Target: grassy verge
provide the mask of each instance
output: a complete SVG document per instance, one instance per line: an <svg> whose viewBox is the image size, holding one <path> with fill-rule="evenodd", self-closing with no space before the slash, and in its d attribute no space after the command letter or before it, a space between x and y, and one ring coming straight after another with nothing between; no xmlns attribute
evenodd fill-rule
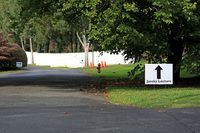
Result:
<svg viewBox="0 0 200 133"><path fill-rule="evenodd" d="M41 67L47 68L51 68L51 67L47 65L48 66L43 66L33 65L29 64L28 66Z"/></svg>
<svg viewBox="0 0 200 133"><path fill-rule="evenodd" d="M154 89L148 88L142 88L128 87L124 88L120 87L108 87L107 89L108 93L108 97L110 101L110 102L115 103L133 105L133 106L150 108L165 107L177 108L190 107L200 107L200 88L172 88L164 89L158 88Z"/></svg>
<svg viewBox="0 0 200 133"><path fill-rule="evenodd" d="M80 70L83 72L94 76L98 76L104 78L106 80L110 80L123 79L128 78L128 72L129 72L137 65L128 65L122 66L118 65L120 66L111 66L107 68L101 68L101 73L97 73L97 69L96 68L86 69ZM191 74L185 70L181 70L180 76L182 77L180 78L189 78L197 76L200 76L199 74Z"/></svg>
<svg viewBox="0 0 200 133"><path fill-rule="evenodd" d="M107 95L110 102L120 104L131 105L139 107L149 108L164 107L176 108L191 107L200 107L200 87L194 87L190 82L190 87L187 87L183 86L164 89L163 88L158 88L158 86L154 89L153 90L151 86L139 87L135 87L134 84L130 87L122 87L122 85L118 83L115 84L107 88ZM102 69L101 73L97 73L97 69L86 69L81 71L83 72L91 75L98 76L99 76L107 80L113 81L114 79L117 83L116 79L124 79L128 77L127 72L132 70L135 66L133 65L130 65L126 66L119 66L104 68ZM191 74L186 71L187 70L182 70L181 73L181 77L184 78L189 78L197 76L200 76L197 74ZM127 80L123 80L123 86L125 83L125 85L129 84Z"/></svg>
<svg viewBox="0 0 200 133"><path fill-rule="evenodd" d="M15 70L2 71L0 69L0 74L12 73L26 71L22 69L17 69Z"/></svg>
<svg viewBox="0 0 200 133"><path fill-rule="evenodd" d="M98 76L103 78L107 80L114 80L119 79L128 78L128 71L132 70L135 66L133 65L129 65L125 66L111 66L107 68L101 68L101 73L98 73L96 68L89 69L85 69L81 70L83 72L94 76Z"/></svg>
<svg viewBox="0 0 200 133"><path fill-rule="evenodd" d="M65 69L70 69L67 67L52 67L47 65L45 66L46 65L39 66L41 65L36 65L28 64L28 66L41 67L48 68L52 68Z"/></svg>

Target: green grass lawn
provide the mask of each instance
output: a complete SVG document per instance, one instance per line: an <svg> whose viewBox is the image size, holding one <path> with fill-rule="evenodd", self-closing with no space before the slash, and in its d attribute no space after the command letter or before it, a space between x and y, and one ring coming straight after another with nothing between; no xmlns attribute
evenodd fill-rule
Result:
<svg viewBox="0 0 200 133"><path fill-rule="evenodd" d="M115 103L133 105L133 106L149 108L168 107L174 108L193 107L200 107L200 88L166 88L168 89L160 88L153 89L151 88L139 88L131 87L133 88L127 87L109 87L107 88L108 96L110 102Z"/></svg>
<svg viewBox="0 0 200 133"><path fill-rule="evenodd" d="M22 69L16 69L18 70L14 70L2 71L0 69L0 74L12 73L17 72L26 71Z"/></svg>
<svg viewBox="0 0 200 133"><path fill-rule="evenodd" d="M86 69L80 70L83 72L94 76L98 76L104 78L106 80L112 80L121 79L128 78L128 72L129 72L137 65L126 65L122 66L118 65L119 66L112 66L105 68L101 68L101 73L98 73L96 68ZM199 76L199 74L191 74L185 70L181 70L180 76L182 77L180 78L188 78L196 76Z"/></svg>
<svg viewBox="0 0 200 133"><path fill-rule="evenodd" d="M103 78L107 80L114 80L122 78L128 78L128 71L132 70L135 67L132 65L128 65L126 66L113 66L105 68L101 68L101 73L98 73L96 68L86 69L80 70L83 72L94 76L98 76Z"/></svg>
<svg viewBox="0 0 200 133"><path fill-rule="evenodd" d="M107 96L110 102L120 104L131 105L139 107L147 108L166 107L174 108L193 107L200 107L200 87L183 87L171 88L163 89L163 87L157 87L157 85L155 89L152 89L152 86L147 86L142 88L136 87L117 87L113 86L107 88ZM104 68L102 68L101 73L97 73L97 69L95 68L82 70L82 72L92 75L97 76L99 76L107 80L112 80L128 78L127 73L127 72L132 70L135 66L136 65L128 65L126 66L119 66ZM188 78L196 76L200 76L197 74L191 74L186 71L187 70L182 70L181 73L181 77L184 78Z"/></svg>
<svg viewBox="0 0 200 133"><path fill-rule="evenodd" d="M67 67L53 67L46 65L41 65L43 66L39 65L36 65L28 64L28 66L41 67L48 68L52 68L65 69L70 69Z"/></svg>

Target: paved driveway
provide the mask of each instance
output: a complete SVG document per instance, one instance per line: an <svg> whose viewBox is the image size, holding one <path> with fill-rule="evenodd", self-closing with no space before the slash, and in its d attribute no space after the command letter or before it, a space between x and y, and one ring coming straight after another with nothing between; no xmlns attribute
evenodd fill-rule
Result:
<svg viewBox="0 0 200 133"><path fill-rule="evenodd" d="M77 70L69 69L55 69L45 68L27 67L27 71L18 73L6 74L0 74L0 133L200 133L200 108L174 109L147 109L125 106L114 105L109 103L105 100L105 96L100 93L83 91L93 87L90 83L96 81L100 81L99 85L103 84L100 79L82 73Z"/></svg>

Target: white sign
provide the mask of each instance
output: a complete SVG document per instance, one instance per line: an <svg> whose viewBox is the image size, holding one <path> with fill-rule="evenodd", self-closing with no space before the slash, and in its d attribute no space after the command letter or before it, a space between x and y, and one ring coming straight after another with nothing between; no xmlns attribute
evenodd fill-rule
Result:
<svg viewBox="0 0 200 133"><path fill-rule="evenodd" d="M162 85L173 84L173 64L145 64L145 84L150 85L157 85L155 84Z"/></svg>
<svg viewBox="0 0 200 133"><path fill-rule="evenodd" d="M81 60L80 63L83 64L84 64L84 60Z"/></svg>
<svg viewBox="0 0 200 133"><path fill-rule="evenodd" d="M23 63L21 62L16 62L16 67L23 67Z"/></svg>
<svg viewBox="0 0 200 133"><path fill-rule="evenodd" d="M83 68L84 66L84 60L81 60L80 62L82 65Z"/></svg>

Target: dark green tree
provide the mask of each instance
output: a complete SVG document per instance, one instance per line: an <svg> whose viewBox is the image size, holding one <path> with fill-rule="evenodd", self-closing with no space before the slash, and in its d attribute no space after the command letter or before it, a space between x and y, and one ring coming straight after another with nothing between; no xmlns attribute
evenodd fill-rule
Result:
<svg viewBox="0 0 200 133"><path fill-rule="evenodd" d="M98 41L101 45L102 50L112 50L112 52L118 52L124 49L124 53L127 59L134 58L138 61L142 58L146 58L149 62L154 63L164 63L166 58L167 63L172 63L174 67L174 79L180 79L180 67L184 60L184 59L188 61L187 57L189 52L189 57L197 55L199 52L200 23L199 22L200 18L199 1L189 0L175 0L177 1L169 0L134 0L130 1L126 0L120 0L116 1L112 0L104 1L100 1L93 16L93 21L92 32L90 35L91 38ZM186 57L183 59L183 53L185 50ZM197 62L195 62L196 66L198 67Z"/></svg>
<svg viewBox="0 0 200 133"><path fill-rule="evenodd" d="M23 11L21 14L25 17L31 14L34 15L49 15L53 14L57 16L62 16L55 20L64 20L69 26L71 28L75 29L78 37L86 51L86 61L87 59L87 53L90 42L95 42L100 45L101 50L109 50L114 53L117 53L123 50L126 57L126 59L134 58L136 62L143 58L145 58L150 63L173 63L174 69L174 79L180 79L180 66L183 65L190 68L191 72L199 72L199 65L198 61L199 55L200 27L199 18L200 10L200 1L196 0L118 0L117 1L111 0L95 0L91 1L79 0L59 0L51 1L45 0L41 1L35 0L26 0L28 1L18 0L20 3Z"/></svg>

